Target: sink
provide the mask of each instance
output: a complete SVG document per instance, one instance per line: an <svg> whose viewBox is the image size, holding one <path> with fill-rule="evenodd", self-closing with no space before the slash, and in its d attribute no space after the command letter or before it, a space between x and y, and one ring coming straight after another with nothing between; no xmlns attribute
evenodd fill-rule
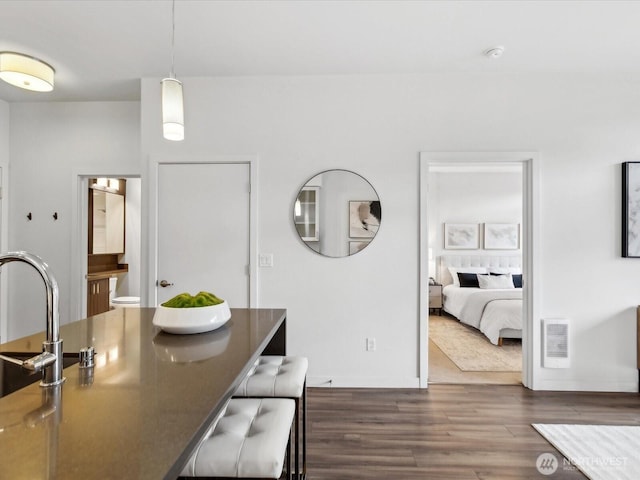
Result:
<svg viewBox="0 0 640 480"><path fill-rule="evenodd" d="M42 380L42 372L31 372L17 365L0 358L0 398L5 396L38 381ZM0 352L4 355L20 360L25 360L38 354L35 352ZM65 353L63 355L63 368L73 365L79 362L79 357L77 353Z"/></svg>

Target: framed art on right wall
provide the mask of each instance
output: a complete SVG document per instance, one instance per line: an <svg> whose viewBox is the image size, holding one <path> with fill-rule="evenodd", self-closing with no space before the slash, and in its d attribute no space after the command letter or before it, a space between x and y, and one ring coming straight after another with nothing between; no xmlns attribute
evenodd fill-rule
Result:
<svg viewBox="0 0 640 480"><path fill-rule="evenodd" d="M622 164L622 257L640 258L640 162L626 162Z"/></svg>
<svg viewBox="0 0 640 480"><path fill-rule="evenodd" d="M484 249L498 249L505 250L518 249L520 246L520 233L519 224L515 223L484 223Z"/></svg>

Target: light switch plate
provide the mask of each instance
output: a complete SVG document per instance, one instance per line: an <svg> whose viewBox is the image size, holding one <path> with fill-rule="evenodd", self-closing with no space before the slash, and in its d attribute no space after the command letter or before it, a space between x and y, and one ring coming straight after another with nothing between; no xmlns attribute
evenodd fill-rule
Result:
<svg viewBox="0 0 640 480"><path fill-rule="evenodd" d="M372 337L368 337L367 339L366 337L366 351L375 351L376 349L376 339Z"/></svg>

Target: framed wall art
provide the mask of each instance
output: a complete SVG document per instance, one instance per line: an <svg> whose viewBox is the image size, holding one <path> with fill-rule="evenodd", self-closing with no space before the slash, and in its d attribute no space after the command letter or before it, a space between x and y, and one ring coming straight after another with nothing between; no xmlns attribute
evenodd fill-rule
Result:
<svg viewBox="0 0 640 480"><path fill-rule="evenodd" d="M626 162L622 164L622 257L636 258L640 258L640 162Z"/></svg>
<svg viewBox="0 0 640 480"><path fill-rule="evenodd" d="M515 223L484 223L484 249L499 249L501 250L520 249L520 233L519 224Z"/></svg>
<svg viewBox="0 0 640 480"><path fill-rule="evenodd" d="M479 224L454 224L446 223L444 226L444 249L479 249Z"/></svg>

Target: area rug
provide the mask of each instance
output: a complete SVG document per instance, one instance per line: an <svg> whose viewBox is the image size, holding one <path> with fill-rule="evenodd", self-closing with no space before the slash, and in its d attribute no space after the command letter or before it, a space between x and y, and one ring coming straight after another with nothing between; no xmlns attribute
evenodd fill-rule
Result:
<svg viewBox="0 0 640 480"><path fill-rule="evenodd" d="M640 426L571 425L557 424L533 424L534 428L559 451L564 455L567 459L557 459L557 466L548 452L538 456L537 470L553 479L553 474L556 470L577 468L591 480L640 480ZM541 459L544 455L548 455L546 459Z"/></svg>
<svg viewBox="0 0 640 480"><path fill-rule="evenodd" d="M479 331L466 326L455 319L446 317L430 316L429 321L429 337L443 352L449 358L463 371L494 371L507 372L520 371L522 367L521 340L505 340L504 345L500 347L494 345Z"/></svg>

